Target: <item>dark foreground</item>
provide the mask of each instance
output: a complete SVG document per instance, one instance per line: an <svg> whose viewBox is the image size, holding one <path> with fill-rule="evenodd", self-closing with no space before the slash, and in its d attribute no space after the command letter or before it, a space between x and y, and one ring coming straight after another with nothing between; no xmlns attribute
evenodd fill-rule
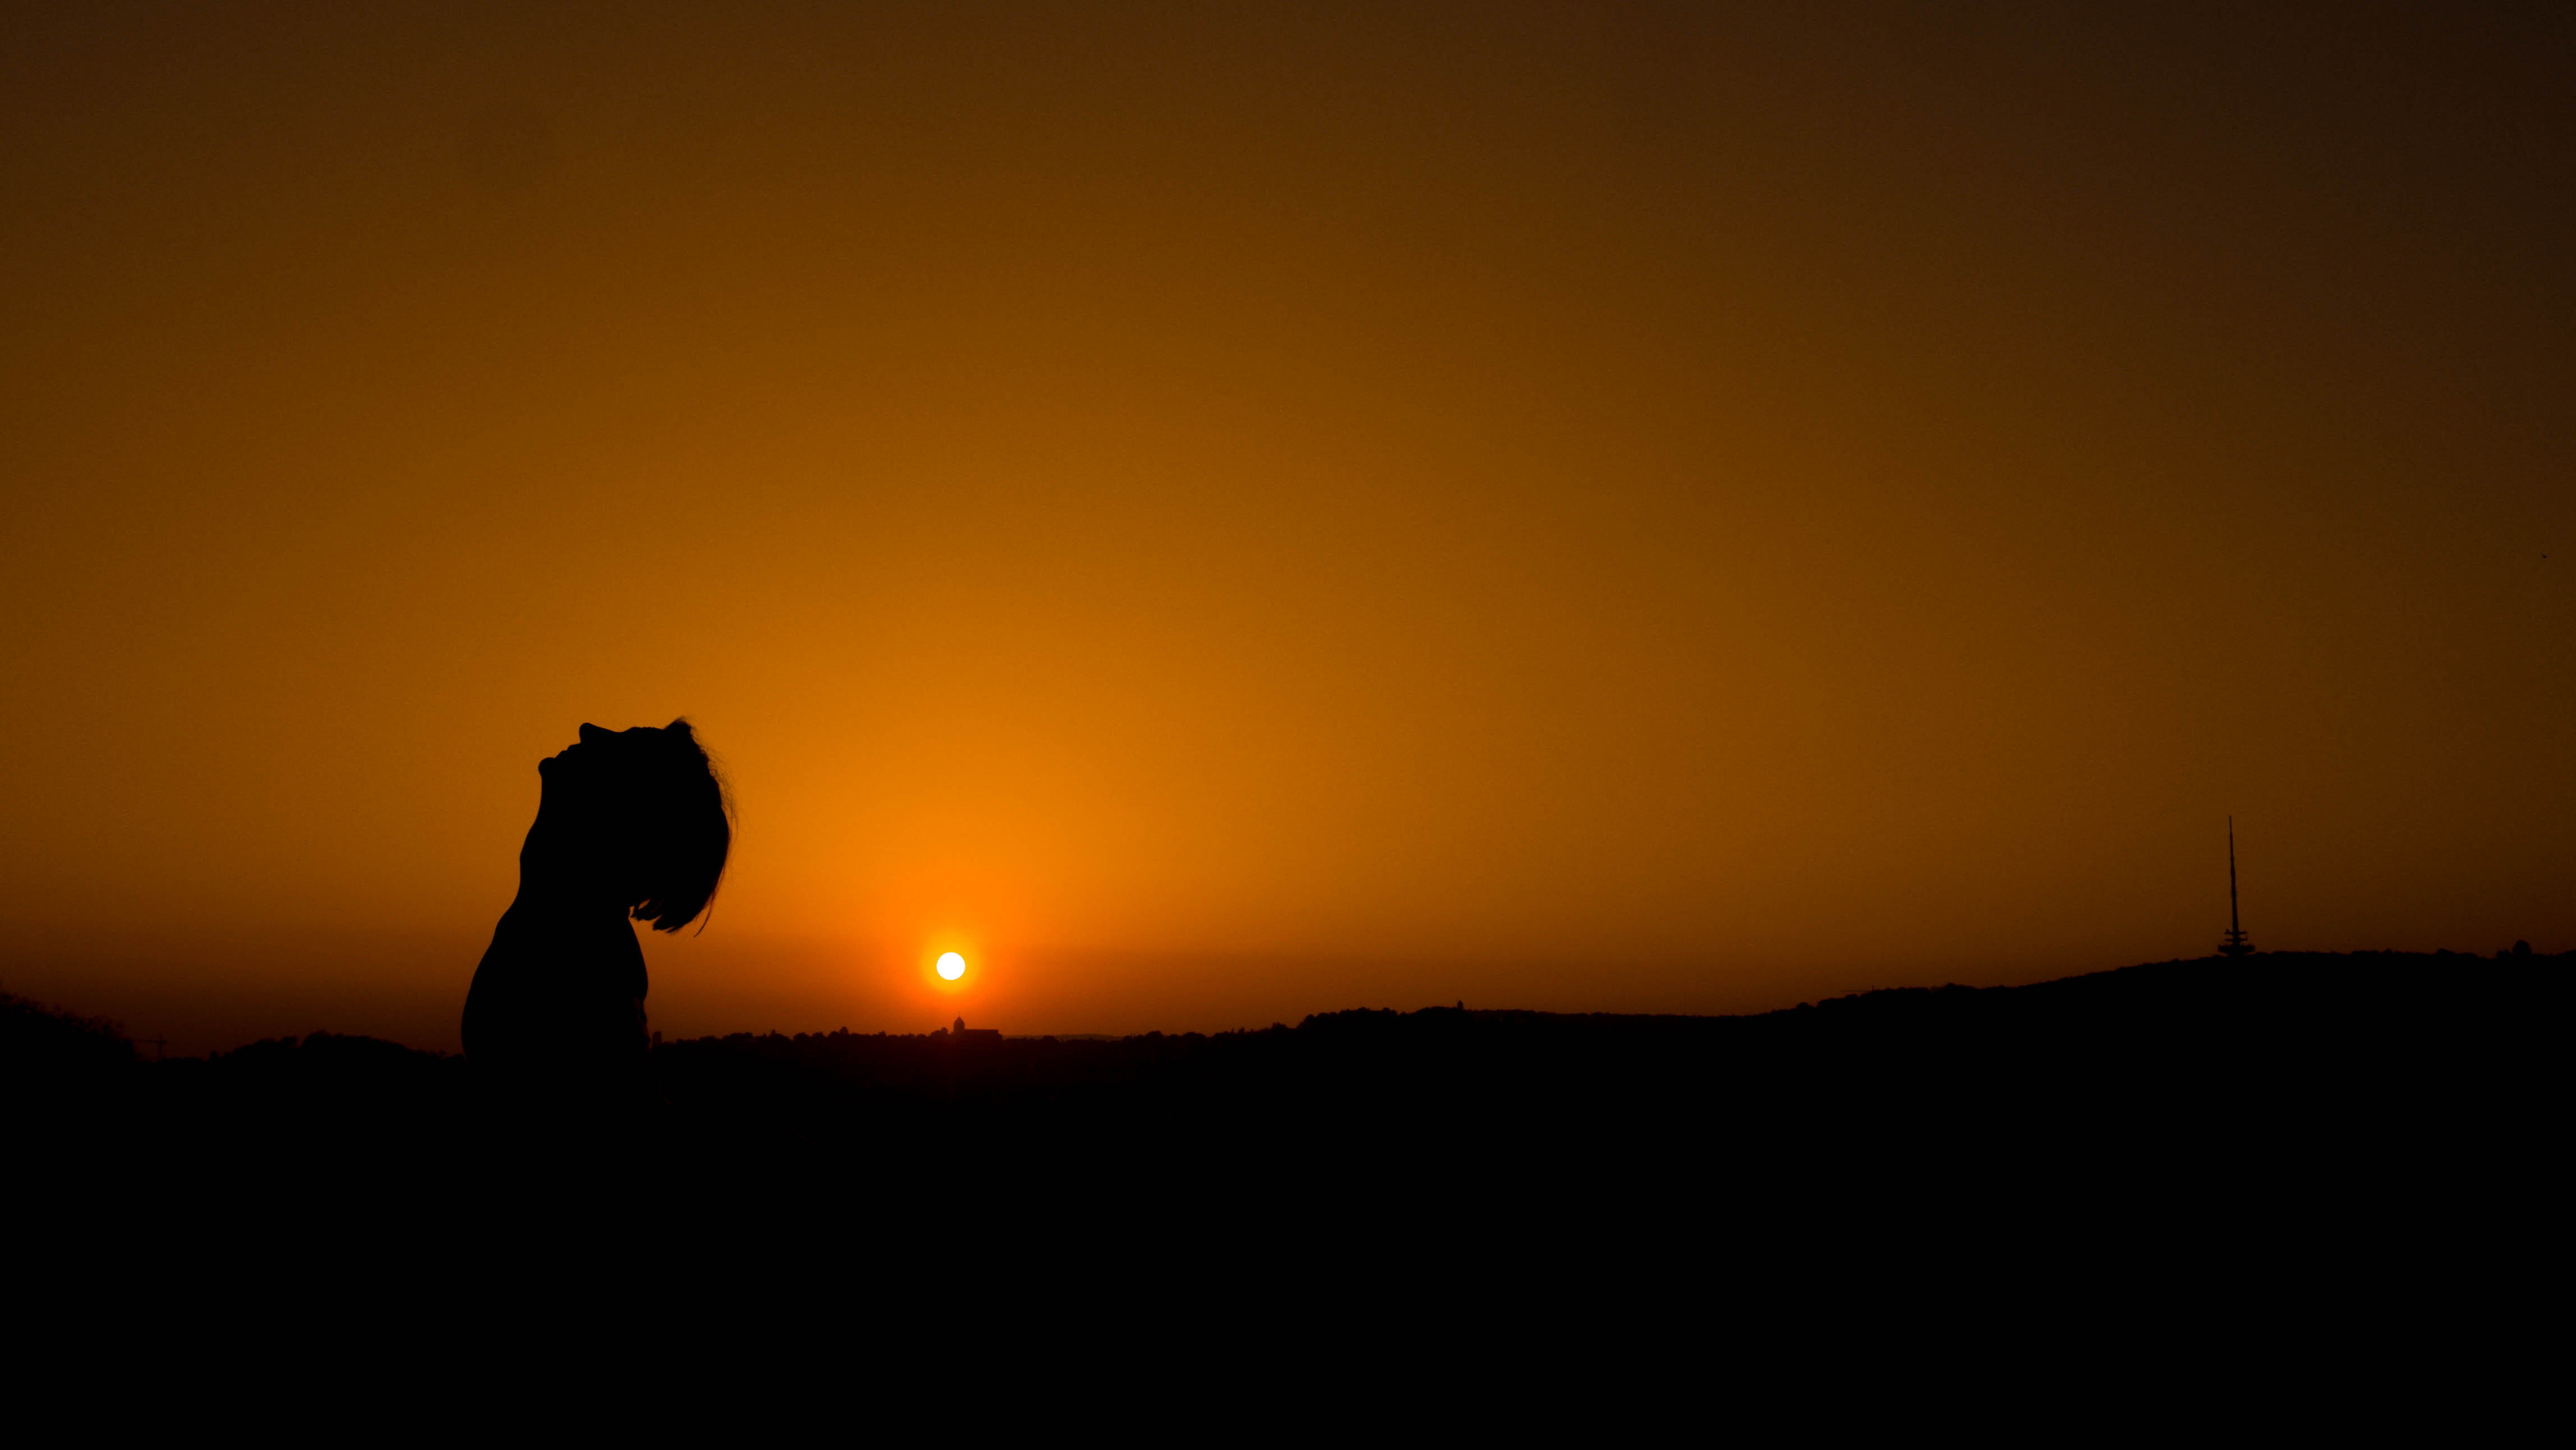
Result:
<svg viewBox="0 0 2576 1450"><path fill-rule="evenodd" d="M528 1100L492 1090L463 1061L325 1033L190 1061L144 1062L120 1039L14 1015L6 1067L18 1131L19 1213L147 1255L408 1256L511 1251L668 1274L849 1276L882 1286L973 1273L1063 1286L1257 1279L1281 1293L1333 1262L1402 1275L1559 1273L1701 1295L1758 1277L1936 1275L1957 1296L2007 1255L2023 1274L2057 1261L2074 1296L2154 1295L2229 1265L2230 1293L2386 1297L2406 1275L2503 1275L2557 1195L2570 957L2270 954L2147 965L2020 988L1881 991L1749 1018L1566 1016L1506 1010L1339 1011L1268 1031L1087 1041L775 1034L669 1043L654 1051L652 1102L609 1109Z"/></svg>
<svg viewBox="0 0 2576 1450"><path fill-rule="evenodd" d="M2071 1166L2241 1159L2250 1173L2329 1156L2359 1161L2465 1150L2552 1100L2571 958L2390 954L2275 954L2154 964L2016 988L1889 989L1748 1017L1565 1015L1503 1010L1339 1011L1260 1031L1079 1040L777 1033L665 1043L653 1052L651 1104L616 1116L620 1147L647 1154L644 1172L689 1173L688 1157L653 1164L651 1153L740 1155L785 1178L853 1176L931 1194L948 1182L1016 1181L1069 1172L1227 1170L1265 1174L1362 1166L1415 1178L1447 1170L1562 1172L1578 1162L1604 1186L1706 1173L1747 1157L1890 1175L2054 1160ZM518 1110L549 1122L547 1152L575 1159L603 1119L504 1101L461 1059L333 1033L259 1043L205 1060L147 1061L109 1029L17 1021L0 1045L22 1127L59 1150L90 1146L177 1162L236 1153L361 1164L393 1154L424 1165L495 1145Z"/></svg>

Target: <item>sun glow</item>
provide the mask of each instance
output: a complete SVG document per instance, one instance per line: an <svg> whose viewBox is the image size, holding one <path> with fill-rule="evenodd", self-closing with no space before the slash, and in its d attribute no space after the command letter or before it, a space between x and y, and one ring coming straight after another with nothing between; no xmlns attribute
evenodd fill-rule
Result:
<svg viewBox="0 0 2576 1450"><path fill-rule="evenodd" d="M951 981L959 980L965 972L965 961L959 953L953 951L944 953L939 957L936 970L941 978Z"/></svg>

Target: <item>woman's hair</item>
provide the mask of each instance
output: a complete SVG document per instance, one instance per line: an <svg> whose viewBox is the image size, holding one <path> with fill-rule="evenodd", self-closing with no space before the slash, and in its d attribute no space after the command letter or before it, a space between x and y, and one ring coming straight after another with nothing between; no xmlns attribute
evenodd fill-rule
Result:
<svg viewBox="0 0 2576 1450"><path fill-rule="evenodd" d="M627 826L632 832L637 895L631 915L665 932L677 932L708 909L725 871L732 834L733 803L721 777L684 716L659 730L645 728L623 733L636 743L626 762L629 779Z"/></svg>

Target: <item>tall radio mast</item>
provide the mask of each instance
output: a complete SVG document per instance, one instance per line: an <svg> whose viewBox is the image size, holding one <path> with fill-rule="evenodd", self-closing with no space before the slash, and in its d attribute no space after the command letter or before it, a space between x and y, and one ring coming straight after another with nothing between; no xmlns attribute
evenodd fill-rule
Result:
<svg viewBox="0 0 2576 1450"><path fill-rule="evenodd" d="M2228 847L2231 925L2219 949L2221 954L2230 957L2240 957L2255 951L2241 927L2238 909L2238 892L2236 862L2233 841L2233 825L2231 815L2228 819Z"/></svg>

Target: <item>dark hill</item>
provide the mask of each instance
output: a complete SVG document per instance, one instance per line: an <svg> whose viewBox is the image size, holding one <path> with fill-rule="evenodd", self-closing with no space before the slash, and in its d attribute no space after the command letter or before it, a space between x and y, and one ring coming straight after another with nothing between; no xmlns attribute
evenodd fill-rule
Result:
<svg viewBox="0 0 2576 1450"><path fill-rule="evenodd" d="M1995 1231L1997 1225L2157 1224L2156 1235L2273 1232L2282 1224L2382 1224L2427 1187L2507 1218L2537 1203L2562 1116L2557 1046L2571 958L2283 953L2154 964L2016 988L1891 989L1745 1017L1578 1015L1452 1008L1332 1012L1264 1030L1083 1040L752 1034L669 1043L653 1052L655 1103L614 1112L501 1097L460 1060L322 1032L191 1061L141 1061L111 1028L9 1002L10 1077L23 1088L21 1153L51 1156L33 1182L133 1209L186 1184L185 1232L221 1236L249 1220L323 1234L397 1218L434 1225L408 1242L517 1223L541 1191L590 1195L563 1221L758 1247L794 1225L850 1242L913 1243L929 1222L1099 1268L1105 1244L1146 1257L1404 1238L1440 1246L1655 1242L1735 1252L1772 1239Z"/></svg>
<svg viewBox="0 0 2576 1450"><path fill-rule="evenodd" d="M2153 964L2021 987L1882 990L1760 1015L1733 1017L1567 1015L1505 1010L1340 1011L1311 1016L1293 1028L1084 1040L778 1033L666 1043L655 1050L656 1132L713 1133L728 1141L792 1142L811 1153L1059 1154L1138 1143L1251 1146L1264 1134L1325 1134L1358 1143L1427 1133L1500 1142L1560 1131L1595 1139L1644 1136L1677 1153L1716 1134L1770 1138L1886 1133L1906 1124L1988 1135L2126 1124L2214 1132L2263 1112L2318 1112L2320 1126L2360 1127L2482 1094L2502 1103L2541 1091L2570 964L2565 957L2278 953ZM410 1129L478 1113L470 1070L458 1060L330 1033L260 1043L202 1061L143 1062L117 1028L12 998L0 1004L0 1067L25 1089L84 1085L47 1112L55 1126L110 1135L272 1130L350 1143L396 1123Z"/></svg>
<svg viewBox="0 0 2576 1450"><path fill-rule="evenodd" d="M2001 1152L2107 1150L2117 1143L2294 1152L2327 1139L2429 1131L2442 1112L2512 1113L2542 1093L2571 962L2562 957L2279 953L2152 964L2016 988L1889 989L1742 1017L1583 1015L1448 1008L1320 1013L1291 1028L1099 1041L956 1043L937 1037L748 1034L668 1044L656 1051L658 1080L675 1107L781 1131L828 1154L868 1145L930 1155L1055 1155L1079 1144L1105 1151L1257 1151L1260 1144L1299 1140L1416 1155L1553 1148L1586 1153L1609 1145L1661 1157L1845 1143L1900 1156L1932 1141Z"/></svg>
<svg viewBox="0 0 2576 1450"><path fill-rule="evenodd" d="M1073 1113L1211 1114L1255 1107L1271 1115L1428 1113L1500 1129L1506 1120L1598 1112L1669 1127L1764 1121L1812 1126L1831 1114L1908 1114L1979 1106L1998 1113L2063 1112L2069 1100L2178 1110L2249 1094L2437 1095L2536 1088L2574 960L2555 956L2273 953L2150 964L2020 987L1879 990L1749 1017L1581 1014L1453 1008L1335 1011L1263 1030L1075 1039L768 1033L662 1043L653 1056L663 1123L737 1118L814 1142L926 1132ZM261 1042L203 1060L143 1061L117 1025L0 995L0 1069L21 1085L84 1082L97 1103L152 1119L213 1105L227 1114L360 1115L397 1107L414 1117L473 1098L471 1070L460 1059L329 1033Z"/></svg>
<svg viewBox="0 0 2576 1450"><path fill-rule="evenodd" d="M13 1087L29 1088L129 1067L139 1058L122 1025L102 1018L85 1017L16 994L0 992L0 1072Z"/></svg>

